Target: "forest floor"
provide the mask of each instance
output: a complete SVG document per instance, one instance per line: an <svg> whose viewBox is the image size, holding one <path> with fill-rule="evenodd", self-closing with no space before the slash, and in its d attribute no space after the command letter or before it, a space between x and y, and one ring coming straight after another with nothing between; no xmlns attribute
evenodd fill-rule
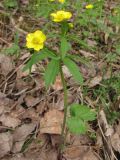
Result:
<svg viewBox="0 0 120 160"><path fill-rule="evenodd" d="M9 1L2 0L0 3L0 81L0 160L58 160L58 150L60 142L61 124L63 120L64 111L63 90L59 74L54 85L51 86L47 92L46 91L43 76L44 66L46 66L49 60L42 61L34 65L33 66L30 75L28 71L22 72L23 68L30 58L30 52L25 46L25 38L28 33L34 31L39 28L43 28L47 20L40 17L38 11L36 14L35 10L29 0ZM63 151L62 160L120 160L120 98L120 13L118 18L119 22L112 24L108 18L110 13L113 13L114 9L119 8L118 6L120 2L108 0L104 4L104 28L94 30L84 27L78 25L72 28L70 34L73 33L81 36L83 41L78 40L72 44L73 48L72 53L79 55L83 58L86 58L90 63L88 65L77 63L84 78L84 87L80 86L74 81L66 67L63 67L68 89L68 103L79 103L86 104L94 110L97 110L97 119L89 123L88 132L83 135L76 135L69 133L67 134L66 145ZM51 37L50 42L53 43L52 39ZM54 50L58 50L55 46ZM47 27L49 28L49 22Z"/></svg>

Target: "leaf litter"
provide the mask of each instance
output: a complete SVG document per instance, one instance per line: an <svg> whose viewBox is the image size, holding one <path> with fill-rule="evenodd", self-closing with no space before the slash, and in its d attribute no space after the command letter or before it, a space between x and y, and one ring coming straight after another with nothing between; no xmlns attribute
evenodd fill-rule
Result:
<svg viewBox="0 0 120 160"><path fill-rule="evenodd" d="M23 50L19 60L16 61L16 58L13 56L12 58L6 55L0 55L0 83L3 85L0 85L0 156L1 160L51 160L57 160L57 152L60 141L61 126L63 119L63 98L61 81L59 75L57 78L55 84L51 87L46 98L45 94L44 83L41 75L39 75L39 71L36 64L32 69L30 76L28 71L22 72L24 66L24 62L27 61L30 54ZM67 135L67 144L63 154L63 159L70 160L101 160L103 156L107 160L111 158L111 160L116 159L116 152L119 156L120 152L120 122L113 124L115 125L110 125L107 120L106 113L100 109L98 114L101 115L98 119L98 126L94 124L90 126L90 136L86 135L74 136L71 134ZM102 81L105 79L109 79L111 75L111 71L109 67L109 64L105 62L103 57L101 57L101 51L98 55L89 51L83 49L79 49L79 51L74 51L91 60L90 67L85 65L80 65L80 69L85 79L85 83L89 88L89 90L98 88L98 86L102 85ZM80 103L84 101L93 108L99 105L101 109L103 107L99 103L100 96L94 99L89 91L87 96L83 94L81 88L78 92L78 86L74 83L68 70L63 65L63 69L67 82L68 80L69 94L69 103L76 102ZM101 40L105 43L106 47L110 48L109 43L109 34L104 34ZM94 47L98 45L94 40L88 38L87 41L88 45ZM112 61L112 66L115 71L116 76L119 72L119 64L113 63ZM3 28L11 34L11 38L9 35L8 43L10 43L13 38L10 30L11 26L7 30L5 26ZM96 132L97 137L92 137L91 130ZM22 5L26 5L30 2L26 0L27 1L21 1ZM5 40L0 47L6 47L7 44ZM107 69L104 76L101 74L104 68ZM120 108L118 106L120 104L114 104L117 105L117 110L118 112ZM19 30L21 35L24 33ZM3 38L3 41L6 36L6 34ZM24 148L23 152L20 151ZM100 57L102 60L100 62ZM109 8L109 4L107 7Z"/></svg>

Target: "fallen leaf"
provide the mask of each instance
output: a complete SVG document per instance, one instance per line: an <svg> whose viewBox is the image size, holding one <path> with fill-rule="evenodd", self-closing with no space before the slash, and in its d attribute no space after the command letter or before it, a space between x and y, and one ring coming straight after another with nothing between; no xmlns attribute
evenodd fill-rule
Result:
<svg viewBox="0 0 120 160"><path fill-rule="evenodd" d="M17 72L17 79L24 78L22 77L26 77L30 74L29 70L23 71L23 68L26 66L24 65L23 64ZM31 73L35 72L36 68L35 64L34 66L33 64L31 71Z"/></svg>
<svg viewBox="0 0 120 160"><path fill-rule="evenodd" d="M91 52L83 51L85 50L80 50L80 52L83 56L87 58L87 57L91 57L95 58L95 55L90 53Z"/></svg>
<svg viewBox="0 0 120 160"><path fill-rule="evenodd" d="M99 160L99 159L94 153L91 149L87 152L86 152L81 160Z"/></svg>
<svg viewBox="0 0 120 160"><path fill-rule="evenodd" d="M50 110L45 114L43 118L41 118L40 123L40 133L44 133L55 134L61 134L61 127L63 122L63 118L64 116L63 112L59 111L55 109L51 109L53 110Z"/></svg>
<svg viewBox="0 0 120 160"><path fill-rule="evenodd" d="M13 117L9 115L4 114L0 117L0 121L1 121L3 126L15 128L16 127L20 124L21 121L17 118Z"/></svg>
<svg viewBox="0 0 120 160"><path fill-rule="evenodd" d="M5 76L11 71L13 71L11 70L15 67L14 66L12 62L11 58L3 54L0 54L0 63L1 69L1 73Z"/></svg>
<svg viewBox="0 0 120 160"><path fill-rule="evenodd" d="M16 129L13 135L14 142L22 141L26 139L26 137L32 133L32 131L36 130L35 129L35 127L36 125L32 123L30 124L24 124Z"/></svg>
<svg viewBox="0 0 120 160"><path fill-rule="evenodd" d="M59 110L61 111L64 110L64 94L62 92L60 95L59 93L58 99L56 104L55 102L55 107ZM68 92L68 104L71 104L74 100L75 97L74 97L72 93Z"/></svg>
<svg viewBox="0 0 120 160"><path fill-rule="evenodd" d="M1 133L0 136L0 158L4 157L4 156L10 152L13 144L12 137L12 135L8 132L4 133Z"/></svg>
<svg viewBox="0 0 120 160"><path fill-rule="evenodd" d="M30 157L31 158L25 158L25 156L21 153L17 153L19 154L15 154L11 156L6 156L1 160L34 160Z"/></svg>
<svg viewBox="0 0 120 160"><path fill-rule="evenodd" d="M39 97L37 98L34 97L30 95L27 95L25 98L25 102L28 108L29 107L35 106L37 101L39 101Z"/></svg>
<svg viewBox="0 0 120 160"><path fill-rule="evenodd" d="M88 38L87 42L89 46L94 47L97 45L97 42L93 40L89 39Z"/></svg>
<svg viewBox="0 0 120 160"><path fill-rule="evenodd" d="M0 105L0 116L4 111L4 106L2 105Z"/></svg>
<svg viewBox="0 0 120 160"><path fill-rule="evenodd" d="M14 153L19 153L21 151L23 144L24 146L25 140L22 141L16 142L15 143L12 149L13 154Z"/></svg>
<svg viewBox="0 0 120 160"><path fill-rule="evenodd" d="M21 59L22 61L29 57L30 57L30 52L25 52L27 53L22 53L24 54L20 57L20 61Z"/></svg>
<svg viewBox="0 0 120 160"><path fill-rule="evenodd" d="M114 149L116 151L120 153L120 138L119 134L115 133L111 136L111 142L112 146Z"/></svg>
<svg viewBox="0 0 120 160"><path fill-rule="evenodd" d="M103 127L105 134L106 138L107 137L111 136L114 132L113 127L109 124L108 124L106 116L104 110L101 110L99 113L99 119L100 123Z"/></svg>
<svg viewBox="0 0 120 160"><path fill-rule="evenodd" d="M61 80L61 77L59 76L57 76L55 82L52 86L52 88L56 91L58 91L64 88L63 87Z"/></svg>
<svg viewBox="0 0 120 160"><path fill-rule="evenodd" d="M64 157L68 160L77 160L75 159L79 160L82 160L83 155L84 155L89 148L88 146L72 146L70 147L65 149L64 153Z"/></svg>
<svg viewBox="0 0 120 160"><path fill-rule="evenodd" d="M72 75L69 70L64 64L62 68L64 74L66 78L70 78Z"/></svg>
<svg viewBox="0 0 120 160"><path fill-rule="evenodd" d="M0 93L0 114L2 114L6 112L9 112L11 106L13 105L13 101L11 99L7 98L5 94L1 92Z"/></svg>
<svg viewBox="0 0 120 160"><path fill-rule="evenodd" d="M89 87L93 87L99 84L102 80L102 76L99 75L95 77L89 82Z"/></svg>
<svg viewBox="0 0 120 160"><path fill-rule="evenodd" d="M115 129L115 133L109 138L111 138L111 142L112 146L114 149L116 151L120 153L120 122L116 125Z"/></svg>
<svg viewBox="0 0 120 160"><path fill-rule="evenodd" d="M41 150L43 151L38 150L38 152L35 152L34 150L25 154L25 157L29 159L26 160L58 160L57 156L58 154L57 155L57 151L58 150L54 149L50 148L52 149Z"/></svg>
<svg viewBox="0 0 120 160"><path fill-rule="evenodd" d="M83 145L92 144L92 140L90 139L91 138L86 135L74 135L71 137L71 141L72 145L77 146Z"/></svg>

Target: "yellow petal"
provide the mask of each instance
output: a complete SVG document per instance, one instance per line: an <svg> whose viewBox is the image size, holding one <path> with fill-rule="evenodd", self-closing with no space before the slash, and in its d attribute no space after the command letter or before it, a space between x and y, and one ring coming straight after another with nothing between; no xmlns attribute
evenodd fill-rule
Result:
<svg viewBox="0 0 120 160"><path fill-rule="evenodd" d="M34 34L33 33L29 33L26 37L27 42L28 41L30 41L34 38Z"/></svg>
<svg viewBox="0 0 120 160"><path fill-rule="evenodd" d="M34 50L39 51L41 49L43 49L43 45L44 47L43 43L40 45L36 45L34 46Z"/></svg>
<svg viewBox="0 0 120 160"><path fill-rule="evenodd" d="M33 43L28 41L26 44L26 47L29 48L34 48L34 47Z"/></svg>

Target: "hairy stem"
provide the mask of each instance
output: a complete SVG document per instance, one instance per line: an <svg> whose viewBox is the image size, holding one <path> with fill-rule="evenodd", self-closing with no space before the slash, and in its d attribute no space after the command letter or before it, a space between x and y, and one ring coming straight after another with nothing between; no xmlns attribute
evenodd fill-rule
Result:
<svg viewBox="0 0 120 160"><path fill-rule="evenodd" d="M65 130L67 115L67 105L68 107L67 101L67 97L68 99L67 94L67 86L65 81L64 74L62 70L62 66L60 63L60 71L61 79L63 87L64 95L64 116L62 128L61 134L63 145L64 147L65 143Z"/></svg>

